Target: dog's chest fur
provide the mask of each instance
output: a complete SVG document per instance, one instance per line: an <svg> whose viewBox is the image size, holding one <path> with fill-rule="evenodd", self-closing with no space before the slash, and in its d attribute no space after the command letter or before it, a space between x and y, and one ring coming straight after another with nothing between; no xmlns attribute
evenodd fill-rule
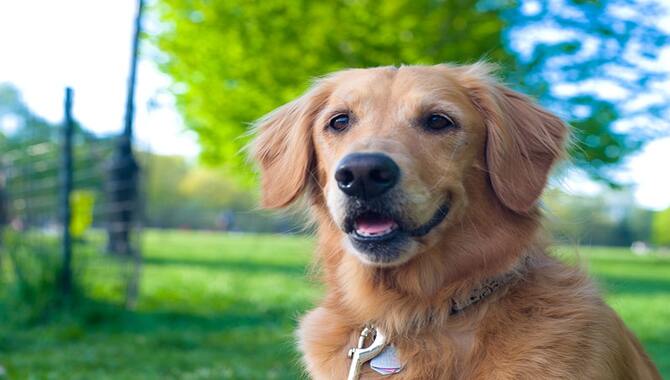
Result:
<svg viewBox="0 0 670 380"><path fill-rule="evenodd" d="M391 338L405 367L402 372L389 376L377 375L365 364L361 379L385 379L395 380L418 379L617 379L623 374L631 374L629 378L652 379L657 378L647 364L648 359L630 333L616 315L604 304L587 278L578 270L549 260L547 268L534 270L525 281L514 284L512 288L438 324L426 324L417 329L396 332ZM350 363L347 354L348 349L354 346L362 325L368 322L360 320L341 305L341 297L326 296L322 305L307 314L301 322L298 336L308 372L313 379L345 379ZM388 308L384 314L392 320L395 311ZM378 321L391 327L394 322Z"/></svg>

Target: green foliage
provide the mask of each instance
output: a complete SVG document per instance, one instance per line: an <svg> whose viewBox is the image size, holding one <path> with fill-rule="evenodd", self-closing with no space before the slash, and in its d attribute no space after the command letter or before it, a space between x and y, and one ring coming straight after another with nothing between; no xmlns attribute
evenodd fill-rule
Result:
<svg viewBox="0 0 670 380"><path fill-rule="evenodd" d="M254 207L255 203L254 195L242 190L226 173L219 170L201 167L192 167L179 184L178 189L184 198L211 209L218 210L248 210Z"/></svg>
<svg viewBox="0 0 670 380"><path fill-rule="evenodd" d="M544 105L566 118L574 127L574 145L571 152L574 163L592 177L616 185L611 171L622 158L639 149L645 142L667 132L668 99L656 99L647 104L643 99L652 88L658 87L667 76L667 70L660 70L655 63L663 47L670 43L670 34L660 27L665 8L658 2L632 2L625 0L589 1L577 0L541 1L521 0L518 7L510 7L502 13L509 26L505 32L505 41L508 48L516 53L518 68L509 75L512 83L520 84L521 89L536 96Z"/></svg>
<svg viewBox="0 0 670 380"><path fill-rule="evenodd" d="M155 14L161 24L152 40L161 52L155 57L163 70L173 78L179 107L188 125L199 134L205 162L224 163L237 174L244 165L240 149L248 139L245 135L249 122L303 92L311 78L345 67L361 67L407 63L469 62L483 58L502 63L508 80L572 123L575 129L572 153L575 164L593 177L614 185L610 170L625 157L660 132L648 133L649 117L656 117L657 125L668 125L659 116L668 110L662 101L633 111L627 101L592 90L596 82L617 86L628 95L624 98L634 100L664 75L650 64L668 41L667 33L656 26L661 7L653 2L630 3L624 0L592 1L564 0L560 2L464 0L417 1L401 0L377 2L368 0L315 2L303 0L240 1L167 0L156 3ZM558 91L559 85L578 85L578 90L567 94ZM623 114L635 127L624 132L620 123ZM542 37L547 28L553 30L553 38Z"/></svg>
<svg viewBox="0 0 670 380"><path fill-rule="evenodd" d="M294 338L297 317L311 307L321 294L321 289L308 279L308 265L311 256L312 240L301 237L199 233L149 230L145 235L142 289L136 311L126 311L112 305L120 303L117 291L110 289L109 272L114 266L108 257L92 254L82 274L86 296L96 302L71 319L28 328L0 323L0 364L5 367L11 379L33 378L102 379L302 379ZM607 292L607 299L640 339L665 376L670 376L670 328L665 321L670 320L670 259L660 255L634 256L626 249L583 248L579 254ZM574 248L563 248L560 254L574 262Z"/></svg>
<svg viewBox="0 0 670 380"><path fill-rule="evenodd" d="M15 148L22 148L36 141L41 142L48 142L55 145L60 139L60 130L61 124L57 124L51 123L35 114L26 105L18 89L8 83L0 83L0 123L5 118L13 118L12 123L16 123L17 127L14 131L6 131L0 128L0 143L4 142L7 145L1 146L5 151ZM96 138L94 134L84 129L80 124L75 121L75 135L80 136L85 140L91 140Z"/></svg>
<svg viewBox="0 0 670 380"><path fill-rule="evenodd" d="M180 208L184 200L178 190L179 183L189 170L188 165L182 157L174 156L161 156L146 154L140 155L140 161L144 163L144 189L147 195L147 200L145 208L146 217L149 224L157 227L168 226L181 218L180 212Z"/></svg>
<svg viewBox="0 0 670 380"><path fill-rule="evenodd" d="M24 325L29 325L47 321L56 314L67 309L78 297L78 290L75 282L75 290L66 300L59 288L59 276L62 268L56 239L41 236L33 233L28 236L23 236L13 231L4 231L0 230L2 235L3 244L0 248L0 260L3 264L0 268L0 296L3 300L0 310L0 323L12 323Z"/></svg>
<svg viewBox="0 0 670 380"><path fill-rule="evenodd" d="M270 214L256 209L257 195L240 186L225 170L201 167L187 162L184 158L176 156L163 156L140 152L140 157L145 166L146 216L147 226L166 228L219 229L242 231L283 232L296 230L301 223L295 218Z"/></svg>
<svg viewBox="0 0 670 380"><path fill-rule="evenodd" d="M653 242L656 244L667 247L670 247L670 208L666 209L666 210L655 213L652 226L653 230Z"/></svg>
<svg viewBox="0 0 670 380"><path fill-rule="evenodd" d="M554 237L567 244L575 244L609 246L622 246L627 247L636 241L651 242L651 223L654 212L636 207L632 192L606 190L600 194L592 196L582 196L564 193L556 188L545 192L543 199L547 213L546 225Z"/></svg>
<svg viewBox="0 0 670 380"><path fill-rule="evenodd" d="M155 12L162 24L158 36L153 41L163 54L157 57L163 70L173 78L179 108L188 126L199 134L204 159L211 163L225 163L237 173L244 165L245 158L238 153L247 140L243 136L248 129L248 124L265 113L297 96L308 86L310 79L342 68L413 63L467 62L486 57L498 62L507 62L507 57L500 45L502 22L496 13L476 9L476 1L451 0L345 1L274 0L258 2L241 1L167 0L156 3Z"/></svg>
<svg viewBox="0 0 670 380"><path fill-rule="evenodd" d="M11 122L16 124L17 128L10 133L0 128L0 152L5 152L24 149L36 141L42 142L48 141L54 144L58 141L58 129L52 124L33 113L25 104L18 89L7 83L0 83L0 121L6 118L12 120Z"/></svg>

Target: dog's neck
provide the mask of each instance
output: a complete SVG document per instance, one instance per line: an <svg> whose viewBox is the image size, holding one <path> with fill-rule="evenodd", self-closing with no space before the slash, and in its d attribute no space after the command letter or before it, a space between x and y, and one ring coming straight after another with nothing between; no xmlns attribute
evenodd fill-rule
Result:
<svg viewBox="0 0 670 380"><path fill-rule="evenodd" d="M536 218L525 218L500 210L500 214L492 218L490 212L486 215L469 215L480 220L451 226L444 233L448 238L399 267L379 268L368 266L342 248L342 233L333 225L322 225L320 233L321 247L320 257L325 267L325 281L329 291L328 299L338 303L351 313L350 318L361 323L375 323L390 334L404 335L421 331L429 333L432 328L438 328L448 322L453 315L453 302L462 302L489 280L503 277L517 270L524 255L537 249L539 245L535 236L538 229Z"/></svg>

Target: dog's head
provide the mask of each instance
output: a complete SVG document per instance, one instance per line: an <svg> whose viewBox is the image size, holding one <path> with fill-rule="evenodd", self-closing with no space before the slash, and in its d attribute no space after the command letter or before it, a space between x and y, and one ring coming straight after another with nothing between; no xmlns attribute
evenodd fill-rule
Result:
<svg viewBox="0 0 670 380"><path fill-rule="evenodd" d="M315 204L327 210L327 215L340 230L345 249L367 264L378 266L397 266L448 238L448 229L482 199L478 194L490 193L498 204L513 213L522 215L534 212L552 166L562 153L568 129L559 119L538 107L527 98L501 85L490 77L488 66L480 64L471 66L409 66L346 70L321 79L302 97L279 108L259 121L253 153L261 168L263 205L272 209L287 206L306 192Z"/></svg>

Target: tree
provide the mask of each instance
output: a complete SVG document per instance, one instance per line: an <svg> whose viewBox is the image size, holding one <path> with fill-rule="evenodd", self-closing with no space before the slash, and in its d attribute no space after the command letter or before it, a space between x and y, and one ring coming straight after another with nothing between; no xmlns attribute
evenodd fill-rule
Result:
<svg viewBox="0 0 670 380"><path fill-rule="evenodd" d="M215 228L217 220L224 211L231 210L238 211L252 209L255 202L254 195L241 191L238 184L228 178L221 170L199 167L189 163L181 156L165 156L142 152L139 156L145 167L146 213L146 222L149 227L172 228L182 227L197 228Z"/></svg>
<svg viewBox="0 0 670 380"><path fill-rule="evenodd" d="M507 81L538 98L543 105L563 116L575 126L574 162L593 177L613 182L608 170L654 135L647 133L622 133L616 123L628 108L618 99L611 99L588 90L596 79L620 85L630 94L641 93L662 74L646 67L669 38L653 23L661 12L658 5L650 2L575 0L543 1L445 0L346 1L270 0L261 2L186 0L164 0L155 5L154 14L160 23L152 40L160 52L155 56L163 71L172 77L178 106L188 126L199 134L205 161L239 169L245 161L239 150L247 141L245 134L251 121L296 96L308 86L309 79L341 68L409 63L471 62L483 58L502 64ZM664 111L660 103L652 107L644 107L635 116L651 117ZM586 90L565 95L559 90L567 84L582 84ZM553 40L541 38L549 27L553 28Z"/></svg>
<svg viewBox="0 0 670 380"><path fill-rule="evenodd" d="M616 191L608 189L598 194L590 196L583 196L567 193L553 187L545 193L543 200L547 218L547 226L554 236L564 243L569 244L579 244L617 246L629 246L636 241L650 242L651 236L652 211L639 208L635 205L631 191Z"/></svg>
<svg viewBox="0 0 670 380"><path fill-rule="evenodd" d="M662 96L663 91L656 91L655 96L650 97L650 90L663 85L663 80L668 78L668 70L655 63L663 49L670 41L669 33L660 27L662 15L667 14L660 2L648 1L632 2L628 0L565 0L547 1L521 0L518 7L509 7L502 13L509 26L505 32L506 46L516 54L517 70L509 73L512 83L518 83L523 90L534 95L546 106L564 117L572 124L575 138L571 153L574 163L592 177L614 184L612 172L622 158L638 149L646 142L668 130L669 99Z"/></svg>
<svg viewBox="0 0 670 380"><path fill-rule="evenodd" d="M467 62L487 57L494 61L507 62L509 57L502 49L501 39L502 21L495 12L476 9L474 1L452 0L345 1L273 0L254 2L242 1L167 0L157 3L154 10L162 25L154 42L163 55L157 57L162 69L173 78L178 106L188 126L199 134L205 162L222 163L237 169L245 165L245 158L238 153L248 140L244 136L250 122L300 94L309 84L310 79L342 68L411 63L433 64L448 61Z"/></svg>
<svg viewBox="0 0 670 380"><path fill-rule="evenodd" d="M7 83L0 83L0 140L2 151L7 152L17 149L22 149L36 141L57 141L58 135L58 130L52 124L36 115L29 110L24 102L18 89Z"/></svg>
<svg viewBox="0 0 670 380"><path fill-rule="evenodd" d="M174 227L179 226L180 212L186 199L178 192L179 184L190 169L183 157L175 156L164 156L147 153L140 153L139 160L143 163L144 173L144 186L146 193L146 204L145 209L146 223L151 227ZM182 221L182 223L187 223L187 221Z"/></svg>
<svg viewBox="0 0 670 380"><path fill-rule="evenodd" d="M240 190L238 185L233 182L219 170L201 167L196 167L189 171L179 184L179 190L182 195L182 197L200 205L204 208L216 212L223 210L252 210L257 200L255 194L251 194Z"/></svg>

